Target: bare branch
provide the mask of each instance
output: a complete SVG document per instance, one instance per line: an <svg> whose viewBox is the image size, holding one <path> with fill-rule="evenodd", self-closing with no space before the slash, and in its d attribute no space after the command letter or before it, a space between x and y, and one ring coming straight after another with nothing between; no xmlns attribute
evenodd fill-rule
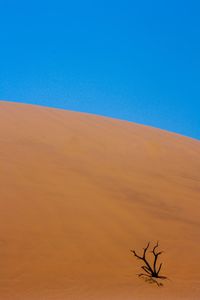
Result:
<svg viewBox="0 0 200 300"><path fill-rule="evenodd" d="M156 249L158 246L158 241L157 243L154 247L152 252L154 256L154 260L153 269L155 275L158 275L161 267L163 265L161 264L158 270L157 272L156 267L156 265L158 257L158 256L162 254L164 252L161 251L157 253L156 254Z"/></svg>
<svg viewBox="0 0 200 300"><path fill-rule="evenodd" d="M150 243L149 241L147 245L144 249L143 247L144 252L143 250L143 256L139 256L135 251L136 250L131 250L132 253L139 259L144 261L146 265L146 266L150 272L151 273L153 273L153 270L150 265L146 258L146 253L150 245Z"/></svg>
<svg viewBox="0 0 200 300"><path fill-rule="evenodd" d="M153 250L149 252L153 253L154 258L153 267L151 266L150 262L148 262L146 255L148 248L149 250L150 243L149 241L147 245L144 249L143 247L143 255L141 256L137 254L135 250L131 250L131 251L134 255L137 258L145 263L146 264L140 267L146 272L146 274L142 273L137 276L145 276L149 277L153 279L154 278L166 279L166 277L165 276L161 276L159 275L162 265L162 263L161 262L157 270L157 262L158 256L162 254L164 252L162 251L156 252L156 250L159 246L158 241L156 244L153 248Z"/></svg>
<svg viewBox="0 0 200 300"><path fill-rule="evenodd" d="M157 273L159 274L160 271L162 266L162 263L161 263L158 269Z"/></svg>
<svg viewBox="0 0 200 300"><path fill-rule="evenodd" d="M151 270L147 269L149 268L145 266L140 267L146 272L151 275Z"/></svg>

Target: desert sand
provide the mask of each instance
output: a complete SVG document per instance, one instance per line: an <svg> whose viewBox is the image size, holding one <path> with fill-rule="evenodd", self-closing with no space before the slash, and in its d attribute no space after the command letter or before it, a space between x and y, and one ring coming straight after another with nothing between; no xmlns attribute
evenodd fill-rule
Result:
<svg viewBox="0 0 200 300"><path fill-rule="evenodd" d="M200 299L200 141L146 126L99 116L30 105L11 103L0 101L0 108L0 296L1 300L95 300ZM154 244L157 240L163 253L159 259L163 263L162 274L169 278L163 281L163 287L148 283L139 277L141 263L131 254L130 249L135 249L140 255L149 240Z"/></svg>

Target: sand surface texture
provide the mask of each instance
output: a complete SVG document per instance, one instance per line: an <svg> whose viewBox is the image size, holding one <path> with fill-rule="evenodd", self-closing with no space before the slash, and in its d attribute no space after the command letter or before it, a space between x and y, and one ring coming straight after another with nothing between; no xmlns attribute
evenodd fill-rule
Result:
<svg viewBox="0 0 200 300"><path fill-rule="evenodd" d="M200 299L200 142L195 140L167 132L127 122L91 115L21 104L8 103L0 101L0 290L0 300L125 300ZM131 254L130 249L135 249L139 254L148 241L152 241L152 246L158 240L164 253L159 258L163 263L162 273L170 279L163 281L163 287L148 283L136 275L140 272L141 263Z"/></svg>

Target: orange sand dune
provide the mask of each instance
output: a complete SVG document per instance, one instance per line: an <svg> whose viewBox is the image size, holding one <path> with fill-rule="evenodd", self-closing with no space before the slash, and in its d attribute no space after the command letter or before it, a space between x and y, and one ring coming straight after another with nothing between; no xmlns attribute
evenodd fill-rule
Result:
<svg viewBox="0 0 200 300"><path fill-rule="evenodd" d="M29 105L0 102L0 284L0 300L89 300L200 299L200 142L178 135L132 123L91 115ZM155 243L158 239L164 252L160 259L164 262L162 274L169 278L162 287L147 283L136 275L140 270L140 262L131 254L130 249L136 249L139 253L149 240Z"/></svg>

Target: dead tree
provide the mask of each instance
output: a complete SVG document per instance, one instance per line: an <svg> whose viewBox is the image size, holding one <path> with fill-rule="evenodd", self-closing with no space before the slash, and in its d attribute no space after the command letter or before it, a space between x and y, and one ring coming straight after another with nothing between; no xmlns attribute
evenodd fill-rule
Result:
<svg viewBox="0 0 200 300"><path fill-rule="evenodd" d="M158 252L156 252L156 250L158 247L158 243L154 246L152 251L149 251L153 254L154 258L154 261L152 266L148 260L147 261L146 253L150 245L150 241L144 249L142 257L136 253L135 250L131 250L131 251L134 255L134 256L140 260L141 260L146 264L141 267L146 273L142 273L138 274L139 278L141 276L146 276L150 278L151 279L166 279L167 277L159 275L162 266L162 262L157 268L157 262L158 256L162 254L163 253L162 251Z"/></svg>

